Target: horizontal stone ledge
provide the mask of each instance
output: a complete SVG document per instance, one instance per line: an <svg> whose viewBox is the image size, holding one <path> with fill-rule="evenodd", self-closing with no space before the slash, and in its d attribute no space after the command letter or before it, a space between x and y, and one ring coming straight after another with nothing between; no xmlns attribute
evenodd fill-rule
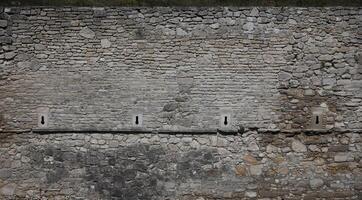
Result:
<svg viewBox="0 0 362 200"><path fill-rule="evenodd" d="M261 134L285 134L291 136L300 134L311 135L321 135L335 133L362 133L362 129L328 129L330 130L322 129L293 129L289 130L271 129L254 128L247 128L244 131L232 129L191 129L179 130L165 129L153 130L140 128L128 129L109 130L105 129L71 129L51 128L47 129L43 128L28 129L22 130L4 130L0 131L0 135L3 134L19 134L31 132L37 134L51 134L66 133L89 134L151 134L167 134L174 135L179 134L202 135L211 135L215 134L226 135L241 135L246 132L255 131Z"/></svg>
<svg viewBox="0 0 362 200"><path fill-rule="evenodd" d="M97 129L47 129L41 128L43 129L32 129L31 131L32 133L41 134L48 134L67 133L83 133L90 134L94 133L109 134L139 134L152 133L152 131L145 129L127 129L117 130L113 130L101 129L103 130Z"/></svg>
<svg viewBox="0 0 362 200"><path fill-rule="evenodd" d="M209 129L197 129L175 130L160 130L138 129L122 129L120 130L92 129L42 129L32 129L31 131L32 133L41 134L47 134L68 133L81 133L90 134L94 133L107 134L148 134L152 133L155 134L169 134L173 135L178 134L204 135L218 134L225 135L235 135L239 134L239 131L235 130L231 130Z"/></svg>

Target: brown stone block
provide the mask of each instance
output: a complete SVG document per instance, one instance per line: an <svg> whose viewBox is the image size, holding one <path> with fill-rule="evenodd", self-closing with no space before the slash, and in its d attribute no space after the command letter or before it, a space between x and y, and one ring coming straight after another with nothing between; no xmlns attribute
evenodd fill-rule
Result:
<svg viewBox="0 0 362 200"><path fill-rule="evenodd" d="M246 154L243 158L243 160L249 164L255 165L258 164L259 161L254 157L252 155L248 154Z"/></svg>
<svg viewBox="0 0 362 200"><path fill-rule="evenodd" d="M334 174L343 173L350 172L351 169L350 168L348 164L349 163L335 163L328 165L327 170L330 173L336 175Z"/></svg>
<svg viewBox="0 0 362 200"><path fill-rule="evenodd" d="M330 146L328 149L328 151L333 152L347 152L349 147L347 146L349 145L338 145L336 146Z"/></svg>
<svg viewBox="0 0 362 200"><path fill-rule="evenodd" d="M247 174L247 168L243 165L237 165L235 168L235 172L237 176L246 176Z"/></svg>

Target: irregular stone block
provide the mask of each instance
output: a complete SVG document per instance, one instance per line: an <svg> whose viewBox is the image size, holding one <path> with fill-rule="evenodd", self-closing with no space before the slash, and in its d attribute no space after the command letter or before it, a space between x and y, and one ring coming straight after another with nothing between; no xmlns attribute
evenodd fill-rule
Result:
<svg viewBox="0 0 362 200"><path fill-rule="evenodd" d="M298 140L293 140L292 145L292 147L293 151L298 152L306 152L307 150L306 146Z"/></svg>
<svg viewBox="0 0 362 200"><path fill-rule="evenodd" d="M291 74L287 72L282 72L284 71L280 72L278 76L279 80L284 81L290 80L292 78L292 74Z"/></svg>
<svg viewBox="0 0 362 200"><path fill-rule="evenodd" d="M263 165L254 165L250 166L249 170L251 175L255 175L258 176L262 174Z"/></svg>
<svg viewBox="0 0 362 200"><path fill-rule="evenodd" d="M5 196L13 196L15 192L16 186L15 184L8 184L0 188L0 194L4 195Z"/></svg>
<svg viewBox="0 0 362 200"><path fill-rule="evenodd" d="M95 33L89 28L88 27L84 27L79 33L81 36L86 38L91 39L95 37Z"/></svg>
<svg viewBox="0 0 362 200"><path fill-rule="evenodd" d="M352 155L348 153L337 153L334 157L334 161L337 162L342 162L353 161L354 159Z"/></svg>
<svg viewBox="0 0 362 200"><path fill-rule="evenodd" d="M0 20L0 28L4 28L7 27L8 24L7 20Z"/></svg>
<svg viewBox="0 0 362 200"><path fill-rule="evenodd" d="M110 47L112 43L107 39L101 39L101 47L104 48L109 48Z"/></svg>
<svg viewBox="0 0 362 200"><path fill-rule="evenodd" d="M16 55L16 53L14 52L9 52L5 53L5 59L8 60L13 59Z"/></svg>
<svg viewBox="0 0 362 200"><path fill-rule="evenodd" d="M314 189L318 188L324 185L324 181L323 180L318 178L313 178L315 179L311 179L309 183L311 188Z"/></svg>

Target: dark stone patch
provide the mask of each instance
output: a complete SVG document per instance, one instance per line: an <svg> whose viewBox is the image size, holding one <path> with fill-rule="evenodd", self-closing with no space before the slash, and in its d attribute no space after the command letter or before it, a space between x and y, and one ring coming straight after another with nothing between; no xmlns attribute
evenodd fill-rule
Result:
<svg viewBox="0 0 362 200"><path fill-rule="evenodd" d="M178 104L176 103L170 103L166 104L163 108L163 111L168 112L170 112L176 110L178 108Z"/></svg>
<svg viewBox="0 0 362 200"><path fill-rule="evenodd" d="M58 167L54 169L46 174L47 183L52 184L50 183L55 183L62 179L63 178L68 176L69 175L67 170L63 167Z"/></svg>
<svg viewBox="0 0 362 200"><path fill-rule="evenodd" d="M96 150L91 150L87 154L92 161L86 165L86 170L87 174L86 179L87 181L95 183L95 189L104 199L151 199L156 196L162 196L164 189L158 186L158 182L162 182L163 176L156 170L154 168L162 162L161 157L165 156L165 152L159 147L151 147L147 145L135 145L120 149L115 152L109 152L103 153ZM102 159L99 159L100 157L107 161L105 166L102 162Z"/></svg>

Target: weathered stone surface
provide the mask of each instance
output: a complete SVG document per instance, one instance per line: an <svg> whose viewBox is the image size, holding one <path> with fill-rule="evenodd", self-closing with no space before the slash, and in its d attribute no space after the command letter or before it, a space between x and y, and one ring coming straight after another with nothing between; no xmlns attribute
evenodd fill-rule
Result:
<svg viewBox="0 0 362 200"><path fill-rule="evenodd" d="M108 39L101 39L101 44L102 48L107 48L111 47L111 43L112 44Z"/></svg>
<svg viewBox="0 0 362 200"><path fill-rule="evenodd" d="M177 103L170 103L166 104L163 108L163 111L169 112L173 111L177 109L178 105Z"/></svg>
<svg viewBox="0 0 362 200"><path fill-rule="evenodd" d="M351 154L347 153L337 153L334 157L334 161L337 162L342 162L351 161L353 160L353 156L352 158Z"/></svg>
<svg viewBox="0 0 362 200"><path fill-rule="evenodd" d="M58 7L12 7L0 15L1 19L6 18L8 24L0 29L0 187L13 184L17 186L3 189L9 197L0 192L0 199L26 198L31 199L197 199L319 199L358 199L361 176L360 170L361 112L360 22L361 14L359 8L335 7L324 8L276 7L243 8L235 7L172 7L137 8L129 7ZM47 129L73 129L83 133L56 133L41 135L26 130L34 130L40 124L37 107L49 107L49 121ZM228 117L228 131L214 133L223 124L220 119L225 113ZM124 134L115 130L129 130L134 128L148 133ZM135 127L135 114L144 116L142 125ZM18 129L22 134L8 135ZM166 130L161 135L158 130ZM115 131L108 135L107 130Z"/></svg>
<svg viewBox="0 0 362 200"><path fill-rule="evenodd" d="M235 167L236 175L239 176L246 176L247 174L247 170L245 166L243 165L238 165Z"/></svg>
<svg viewBox="0 0 362 200"><path fill-rule="evenodd" d="M292 147L293 151L298 152L306 152L307 150L306 146L298 140L293 140L292 143Z"/></svg>
<svg viewBox="0 0 362 200"><path fill-rule="evenodd" d="M292 77L293 76L289 73L285 72L280 72L279 75L279 80L284 81L290 80Z"/></svg>
<svg viewBox="0 0 362 200"><path fill-rule="evenodd" d="M95 37L95 35L94 31L93 31L89 28L87 27L85 27L81 29L79 33L81 36L86 38L91 39Z"/></svg>
<svg viewBox="0 0 362 200"><path fill-rule="evenodd" d="M243 25L243 29L247 31L251 31L254 30L255 26L254 27L254 23L250 22L247 22L247 23Z"/></svg>
<svg viewBox="0 0 362 200"><path fill-rule="evenodd" d="M254 175L258 176L262 174L263 165L252 165L251 167L250 165L249 171L250 169L250 174L253 175Z"/></svg>
<svg viewBox="0 0 362 200"><path fill-rule="evenodd" d="M4 28L7 27L8 24L7 20L0 20L0 28Z"/></svg>
<svg viewBox="0 0 362 200"><path fill-rule="evenodd" d="M13 196L15 192L16 186L15 184L9 184L2 186L0 189L0 194L4 195L5 196Z"/></svg>
<svg viewBox="0 0 362 200"><path fill-rule="evenodd" d="M181 36L186 36L187 34L188 33L181 28L176 28L176 35Z"/></svg>
<svg viewBox="0 0 362 200"><path fill-rule="evenodd" d="M313 190L314 189L318 188L324 185L324 181L322 179L314 178L315 179L311 179L310 182L310 186Z"/></svg>
<svg viewBox="0 0 362 200"><path fill-rule="evenodd" d="M16 55L16 53L14 52L9 52L5 53L5 59L9 60L14 58Z"/></svg>

